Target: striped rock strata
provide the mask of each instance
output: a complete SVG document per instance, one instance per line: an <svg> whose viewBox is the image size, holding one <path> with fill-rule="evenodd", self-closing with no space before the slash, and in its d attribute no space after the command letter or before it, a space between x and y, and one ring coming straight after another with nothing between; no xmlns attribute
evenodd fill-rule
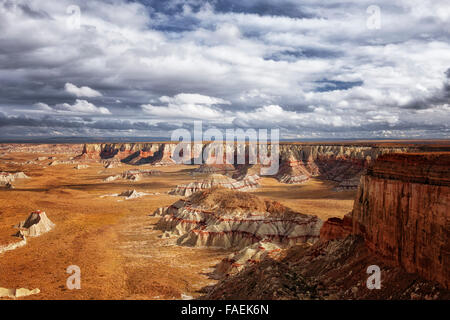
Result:
<svg viewBox="0 0 450 320"><path fill-rule="evenodd" d="M214 188L209 190L198 192L185 200L180 200L168 207L158 209L154 214L162 216L157 225L157 229L170 232L172 235L179 236L177 244L192 246L230 248L240 249L261 241L268 241L284 246L288 246L296 243L305 242L313 243L318 240L322 221L315 216L306 215L294 212L277 202L262 199L251 194L220 188Z"/></svg>

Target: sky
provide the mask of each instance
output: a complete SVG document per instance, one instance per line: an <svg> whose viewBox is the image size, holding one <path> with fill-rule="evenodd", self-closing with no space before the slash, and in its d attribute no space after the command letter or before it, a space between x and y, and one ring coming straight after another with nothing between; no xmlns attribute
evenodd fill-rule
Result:
<svg viewBox="0 0 450 320"><path fill-rule="evenodd" d="M302 0L209 0L128 1L124 0L94 1L0 0L0 139L51 137L169 137L175 128L192 128L194 121L203 121L203 128L234 129L280 129L281 139L419 139L450 138L450 0L367 1Z"/></svg>

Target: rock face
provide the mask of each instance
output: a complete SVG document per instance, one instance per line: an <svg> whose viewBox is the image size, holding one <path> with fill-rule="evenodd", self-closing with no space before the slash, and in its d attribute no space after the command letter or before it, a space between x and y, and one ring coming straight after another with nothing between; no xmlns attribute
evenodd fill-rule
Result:
<svg viewBox="0 0 450 320"><path fill-rule="evenodd" d="M324 223L320 231L320 239L325 241L339 239L343 239L352 234L352 225L353 227L352 212L346 214L343 219L335 217L330 218L326 221Z"/></svg>
<svg viewBox="0 0 450 320"><path fill-rule="evenodd" d="M55 225L48 218L45 212L39 210L31 213L26 220L22 222L16 226L19 230L16 235L23 238L26 237L36 237L48 232L53 229Z"/></svg>
<svg viewBox="0 0 450 320"><path fill-rule="evenodd" d="M241 249L260 241L267 241L286 246L301 242L314 242L318 240L320 228L323 222L315 216L305 215L294 212L278 203L273 201L264 200L251 194L220 188L214 188L209 190L198 192L194 194L186 200L180 200L168 207L158 209L154 214L163 216L157 224L158 229L170 232L176 236L180 236L177 243L182 245L206 247L234 248Z"/></svg>
<svg viewBox="0 0 450 320"><path fill-rule="evenodd" d="M254 189L260 187L259 182L260 177L256 175L254 176L248 176L243 179L238 181L234 179L228 177L221 174L211 174L208 178L198 181L192 182L188 184L179 185L174 189L169 192L168 194L185 196L189 196L196 192L207 189L210 189L214 187L221 187L234 190L242 191L246 191Z"/></svg>
<svg viewBox="0 0 450 320"><path fill-rule="evenodd" d="M308 247L300 245L283 250L280 254L263 257L257 249L248 253L244 250L219 263L217 272L231 274L209 290L204 298L209 299L428 299L450 300L449 282L450 276L449 261L449 221L450 153L384 154L367 168L367 172L362 178L353 210L342 219L332 218L325 222L320 231L320 241ZM365 284L368 279L367 266L376 265L380 267L382 278L381 290L369 290ZM260 263L247 263L238 274L232 270L240 267L241 257L246 255L263 258Z"/></svg>
<svg viewBox="0 0 450 320"><path fill-rule="evenodd" d="M369 250L360 236L350 236L344 239L317 242L311 246L299 245L275 254L267 255L260 263L248 263L246 267L238 273L225 277L216 285L206 289L206 295L201 299L252 300L284 300L289 299L300 300L309 299L332 300L341 299L345 300L354 299L408 300L412 299L445 300L450 299L450 291L437 286L435 282L428 281L416 274L406 273L402 268L389 265L381 258ZM380 267L382 277L381 290L371 290L367 288L367 267L374 264Z"/></svg>
<svg viewBox="0 0 450 320"><path fill-rule="evenodd" d="M428 154L395 154L381 156L361 179L361 183L353 209L353 232L364 236L367 244L371 249L391 260L409 272L419 274L427 279L437 281L449 289L450 276L450 153L430 153Z"/></svg>
<svg viewBox="0 0 450 320"><path fill-rule="evenodd" d="M171 165L175 163L172 159L172 155L177 144L167 143L118 143L116 144L85 144L82 153L78 158L87 159L92 159L96 160L105 159L117 159L125 163L138 165L145 164L149 164L157 166L166 165Z"/></svg>

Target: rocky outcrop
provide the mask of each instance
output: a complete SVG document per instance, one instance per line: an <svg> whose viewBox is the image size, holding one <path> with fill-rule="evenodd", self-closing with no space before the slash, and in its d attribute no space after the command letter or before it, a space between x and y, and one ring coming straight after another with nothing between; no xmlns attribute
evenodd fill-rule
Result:
<svg viewBox="0 0 450 320"><path fill-rule="evenodd" d="M263 260L267 258L273 258L277 257L282 252L282 248L276 244L269 241L261 241L249 246L244 248L237 252L231 254L226 258L221 261L215 268L214 273L211 275L216 278L221 278L225 276L235 275L245 268L251 265L259 263Z"/></svg>
<svg viewBox="0 0 450 320"><path fill-rule="evenodd" d="M221 187L234 190L242 191L246 191L254 189L259 187L259 181L260 177L256 175L254 176L248 176L241 180L236 180L221 174L212 174L204 179L197 181L192 182L188 184L179 185L175 188L168 193L168 194L185 196L189 196L196 192L207 189L210 189L214 187Z"/></svg>
<svg viewBox="0 0 450 320"><path fill-rule="evenodd" d="M312 243L318 240L320 228L323 222L315 216L306 215L294 212L278 203L273 201L265 200L251 194L220 188L214 188L209 190L198 192L194 194L186 200L180 200L168 207L158 209L154 214L162 216L157 225L158 229L170 232L175 236L179 236L178 244L182 245L206 247L235 248L240 249L261 241L267 241L286 246L302 242L308 242Z"/></svg>
<svg viewBox="0 0 450 320"><path fill-rule="evenodd" d="M15 299L32 295L41 293L40 292L38 288L31 290L24 288L14 289L16 288L11 289L5 288L0 288L0 298L5 297L12 298L10 299Z"/></svg>
<svg viewBox="0 0 450 320"><path fill-rule="evenodd" d="M324 241L339 239L343 239L352 234L352 225L353 227L352 213L350 212L343 217L343 219L335 217L330 218L326 221L324 223L320 231L320 239Z"/></svg>
<svg viewBox="0 0 450 320"><path fill-rule="evenodd" d="M16 236L23 238L28 237L37 237L52 230L56 225L47 217L46 213L38 210L31 213L26 220L20 223L15 227L19 229Z"/></svg>
<svg viewBox="0 0 450 320"><path fill-rule="evenodd" d="M282 162L276 177L280 182L290 184L299 184L307 181L312 177L312 173L307 170L302 161L298 161L291 158L291 159Z"/></svg>
<svg viewBox="0 0 450 320"><path fill-rule="evenodd" d="M124 198L128 200L130 199L134 199L139 198L143 196L147 195L147 193L141 192L139 192L133 189L134 190L127 190L123 192L118 195L120 197L126 197Z"/></svg>
<svg viewBox="0 0 450 320"><path fill-rule="evenodd" d="M419 275L405 272L402 268L389 265L381 258L369 250L360 236L350 236L343 239L317 242L311 246L298 245L276 254L268 255L258 263L249 263L238 273L225 277L216 285L204 288L205 295L202 299L214 300L218 299L235 300L249 299L254 300L309 300L314 299L323 300L352 299L409 300L413 299L430 300L450 300L450 291L438 286L435 282L426 280ZM381 274L381 290L370 290L367 286L367 281L370 275L366 271L371 264L379 266Z"/></svg>
<svg viewBox="0 0 450 320"><path fill-rule="evenodd" d="M110 176L104 179L105 182L110 182L118 180L122 180L139 181L143 178L157 175L161 175L161 171L155 170L142 170L134 169L132 170L124 171L123 173L118 175Z"/></svg>
<svg viewBox="0 0 450 320"><path fill-rule="evenodd" d="M450 153L431 153L427 154L394 154L381 156L362 178L353 210L353 232L364 236L367 244L372 250L412 273L417 273L427 279L438 281L444 287L449 288L450 282L450 213Z"/></svg>
<svg viewBox="0 0 450 320"><path fill-rule="evenodd" d="M25 173L21 172L12 173L6 172L0 172L0 186L5 186L12 185L12 181L13 182L17 179L29 179L29 178Z"/></svg>

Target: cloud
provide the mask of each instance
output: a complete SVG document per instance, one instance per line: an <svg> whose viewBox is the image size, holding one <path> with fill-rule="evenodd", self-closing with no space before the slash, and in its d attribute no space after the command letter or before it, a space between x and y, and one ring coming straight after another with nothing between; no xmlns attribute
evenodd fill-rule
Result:
<svg viewBox="0 0 450 320"><path fill-rule="evenodd" d="M46 111L51 111L53 110L48 104L40 102L39 102L34 105L34 106L38 108L39 109Z"/></svg>
<svg viewBox="0 0 450 320"><path fill-rule="evenodd" d="M89 98L95 97L99 97L103 95L101 93L86 86L78 87L70 83L66 83L65 86L65 91L69 93L78 97L91 97Z"/></svg>
<svg viewBox="0 0 450 320"><path fill-rule="evenodd" d="M182 93L173 97L163 96L159 98L159 102L167 103L167 106L157 106L150 104L145 104L141 106L144 112L149 115L165 118L178 119L198 119L215 120L223 118L224 114L223 110L215 106L220 105L230 104L230 102L223 99L201 95L202 94L192 94Z"/></svg>
<svg viewBox="0 0 450 320"><path fill-rule="evenodd" d="M9 116L34 118L43 114L63 120L78 115L89 115L95 121L115 120L125 124L146 121L174 123L200 118L209 125L279 126L286 136L309 135L316 137L358 136L366 138L379 136L412 135L448 137L448 78L444 73L449 67L450 36L448 30L450 19L450 3L444 0L401 0L396 2L381 0L377 2L381 9L381 28L373 31L367 28L367 8L374 1L362 0L357 2L280 0L275 4L269 1L243 0L215 1L185 0L99 1L63 0L56 2L41 0L16 0L17 7L10 0L0 2L0 111ZM81 10L80 29L67 28L67 5L79 5ZM88 134L96 135L107 129L89 128L89 122L83 122ZM81 128L76 131L62 127L56 131L70 134L83 133ZM16 134L10 125L6 134ZM78 101L68 101L69 95Z"/></svg>
<svg viewBox="0 0 450 320"><path fill-rule="evenodd" d="M51 109L57 112L64 112L82 114L95 114L108 115L112 113L106 108L104 107L98 107L91 103L85 100L76 99L75 103L72 105L65 103L55 105L55 106ZM40 103L41 107L44 104Z"/></svg>

